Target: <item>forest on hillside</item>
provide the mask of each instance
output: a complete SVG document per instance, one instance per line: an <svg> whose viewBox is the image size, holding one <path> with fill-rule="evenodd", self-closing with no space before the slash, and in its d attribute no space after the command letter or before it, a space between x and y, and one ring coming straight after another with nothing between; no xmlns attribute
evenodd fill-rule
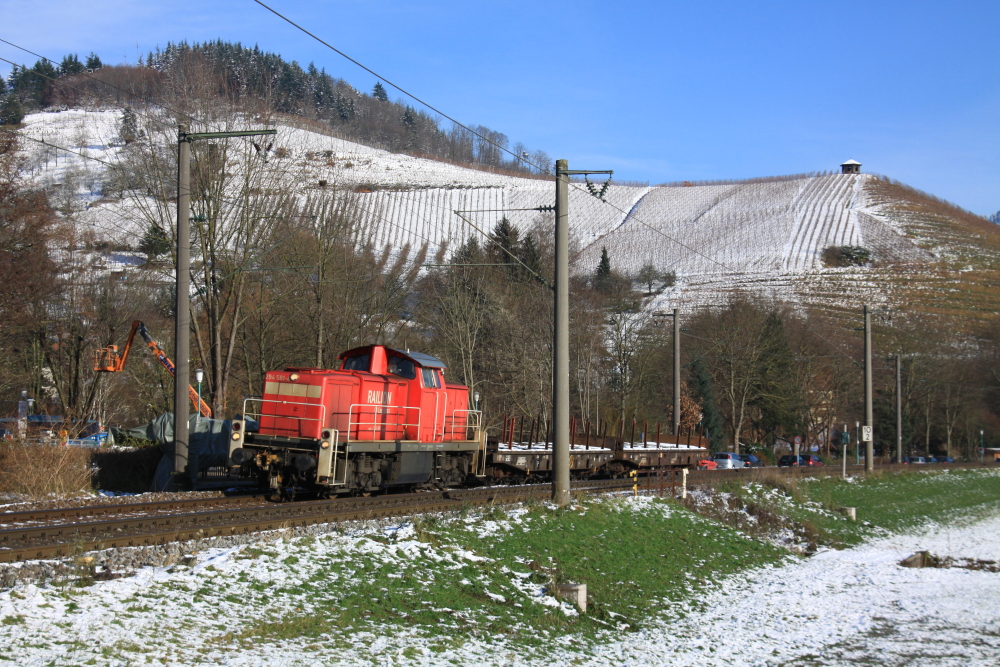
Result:
<svg viewBox="0 0 1000 667"><path fill-rule="evenodd" d="M49 107L95 105L131 106L165 104L177 86L203 85L208 80L219 98L249 110L295 115L322 122L342 138L389 151L509 171L523 175L546 174L551 170L552 160L543 150L530 150L519 142L512 142L505 134L482 125L468 125L474 132L389 97L389 90L378 81L368 94L310 63L305 69L272 53L220 40L201 44L172 43L147 55L138 65L105 66L94 53L82 63L77 55L69 54L58 64L40 59L31 67L15 65L5 85L0 79L0 99L5 99L0 121L16 124L23 114Z"/></svg>

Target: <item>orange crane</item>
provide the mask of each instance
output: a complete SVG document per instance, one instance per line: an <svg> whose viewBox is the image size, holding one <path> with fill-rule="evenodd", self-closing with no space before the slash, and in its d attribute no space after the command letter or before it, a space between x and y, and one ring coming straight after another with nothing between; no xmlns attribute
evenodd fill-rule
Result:
<svg viewBox="0 0 1000 667"><path fill-rule="evenodd" d="M136 332L140 334L154 355L172 377L176 377L176 370L172 361L149 334L143 322L135 320L123 351L119 356L118 346L114 345L94 350L94 370L98 372L121 372L128 358ZM212 417L212 412L210 408L199 396L197 391L189 384L189 396L193 407L205 417Z"/></svg>

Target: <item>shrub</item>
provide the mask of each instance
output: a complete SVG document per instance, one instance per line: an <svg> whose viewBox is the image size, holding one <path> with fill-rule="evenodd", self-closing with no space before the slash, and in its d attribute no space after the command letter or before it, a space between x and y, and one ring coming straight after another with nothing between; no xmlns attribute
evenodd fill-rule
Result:
<svg viewBox="0 0 1000 667"><path fill-rule="evenodd" d="M91 489L92 469L90 461L90 449L53 445L31 445L18 441L0 445L0 491L22 495L34 500L38 500L50 494L63 495Z"/></svg>
<svg viewBox="0 0 1000 667"><path fill-rule="evenodd" d="M862 266L871 262L872 258L871 251L863 247L857 246L830 246L823 250L821 257L825 266L830 267Z"/></svg>

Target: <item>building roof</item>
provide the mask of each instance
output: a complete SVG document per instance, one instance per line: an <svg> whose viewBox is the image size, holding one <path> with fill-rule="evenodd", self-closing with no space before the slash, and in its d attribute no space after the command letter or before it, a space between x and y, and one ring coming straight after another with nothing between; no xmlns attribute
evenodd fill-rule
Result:
<svg viewBox="0 0 1000 667"><path fill-rule="evenodd" d="M856 165L860 166L862 164L852 159L849 159L849 160L841 164L840 166L852 165Z"/></svg>

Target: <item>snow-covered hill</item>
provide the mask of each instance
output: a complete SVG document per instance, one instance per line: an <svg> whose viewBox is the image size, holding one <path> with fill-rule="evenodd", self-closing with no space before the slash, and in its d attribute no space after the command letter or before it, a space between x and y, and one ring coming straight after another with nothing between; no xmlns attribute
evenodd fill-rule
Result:
<svg viewBox="0 0 1000 667"><path fill-rule="evenodd" d="M608 249L614 269L631 274L647 263L677 274L678 283L655 299L657 308L693 306L723 302L734 289L744 289L798 302L845 302L858 298L877 302L885 287L878 277L891 266L917 271L949 252L947 244L918 233L894 201L871 197L874 175L828 175L714 185L641 187L612 185L602 202L590 194L584 184L573 183L570 198L572 237L579 252L578 271L589 272L596 268L603 246ZM491 229L504 214L523 231L552 217L533 209L555 202L552 178L527 178L495 173L375 149L340 139L305 121L285 119L273 143L284 161L289 184L302 199L321 187L336 187L355 192L362 221L370 227L379 243L429 245L431 253ZM28 141L32 178L57 192L55 198L97 237L136 245L145 227L131 199L102 197L106 164L117 164L125 150L117 139L121 110L74 110L34 114L25 118L25 135L80 152L81 157ZM821 256L827 246L858 245L871 250L877 267L825 268Z"/></svg>

